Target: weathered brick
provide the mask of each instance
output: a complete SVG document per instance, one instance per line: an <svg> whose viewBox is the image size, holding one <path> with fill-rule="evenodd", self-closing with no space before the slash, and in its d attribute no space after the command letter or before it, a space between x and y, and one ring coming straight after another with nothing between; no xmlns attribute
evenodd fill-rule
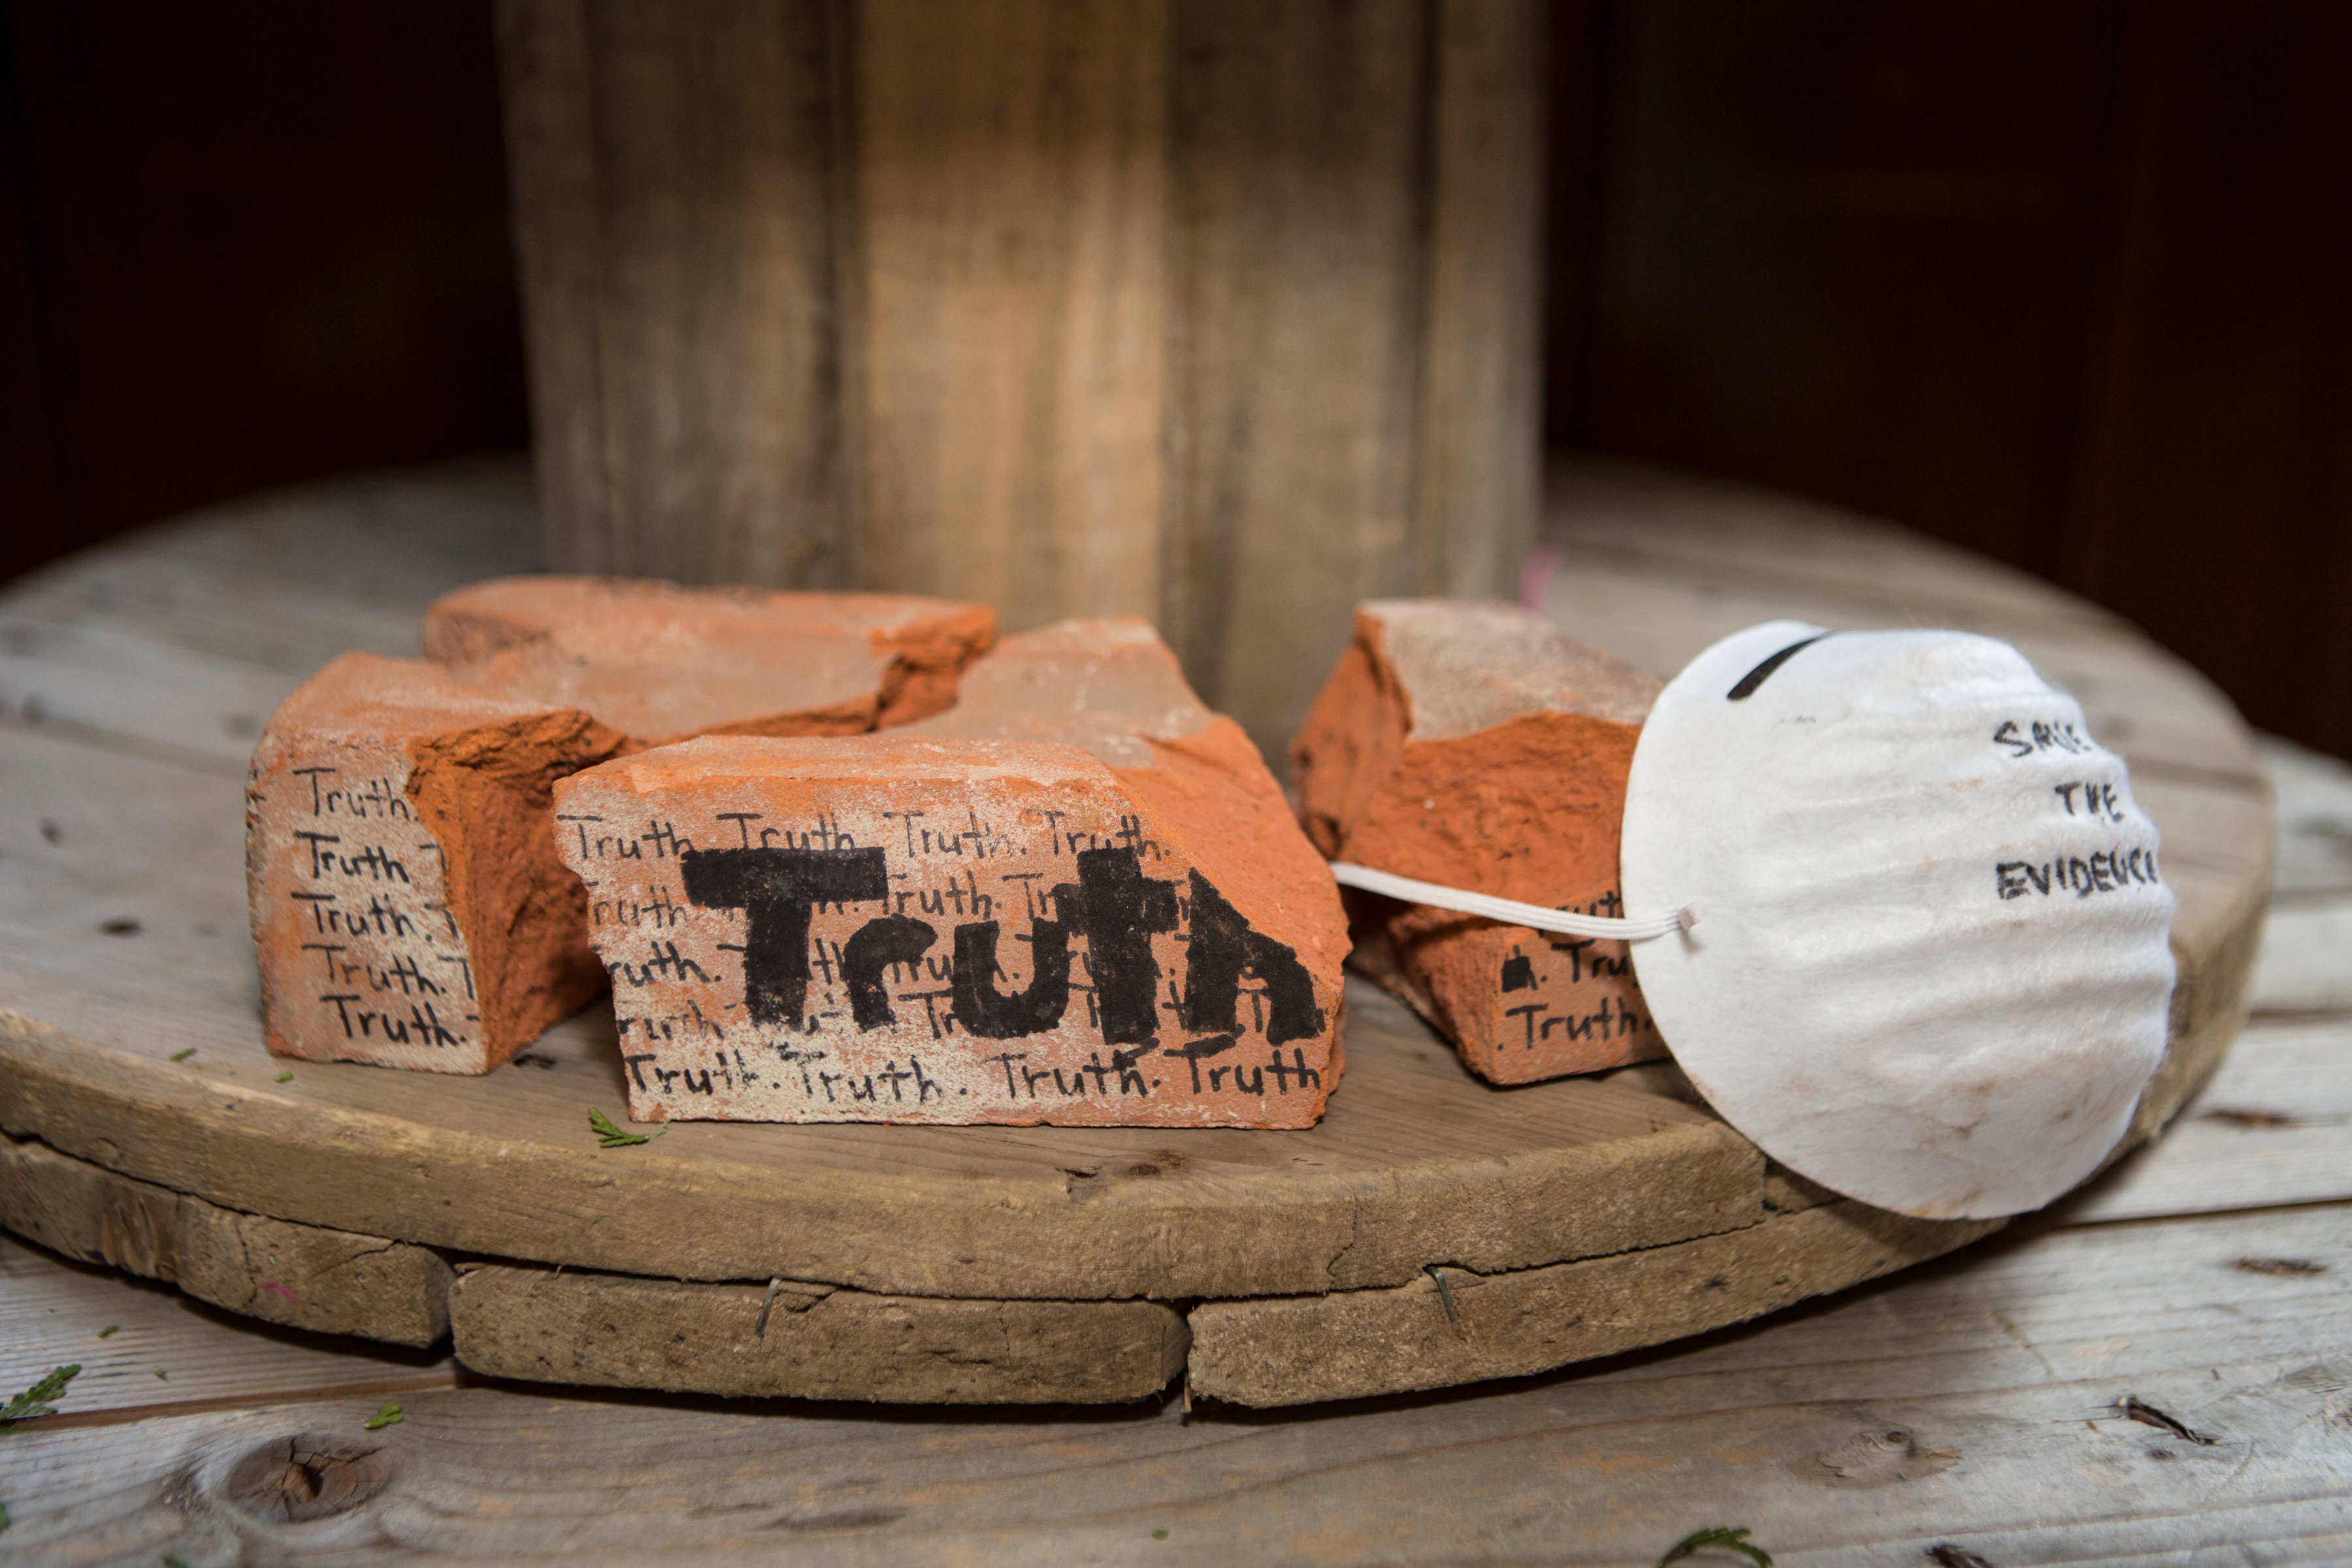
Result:
<svg viewBox="0 0 2352 1568"><path fill-rule="evenodd" d="M353 653L332 661L273 713L252 760L247 793L247 876L268 1047L281 1055L463 1073L482 1073L599 994L604 977L586 944L583 900L555 855L548 816L554 777L619 752L625 738L580 712L481 690L433 664Z"/></svg>
<svg viewBox="0 0 2352 1568"><path fill-rule="evenodd" d="M1503 605L1400 600L1360 605L1354 636L1292 746L1293 780L1306 829L1325 854L1412 878L1586 913L1619 914L1618 849L1625 781L1641 723L1661 684L1645 672L1573 641L1543 620ZM1517 1083L1618 1066L1664 1054L1621 942L1565 937L1351 891L1357 963L1447 1033L1473 1070L1496 1082Z"/></svg>
<svg viewBox="0 0 2352 1568"><path fill-rule="evenodd" d="M961 668L994 637L993 616L982 606L908 597L686 589L657 583L535 576L489 582L445 597L428 611L423 642L438 663L346 656L310 680L274 714L254 757L248 818L248 879L269 1047L279 1054L457 1072L485 1072L603 990L604 971L587 943L583 891L556 855L551 784L576 768L678 735L705 731L850 734L934 712L950 700Z"/></svg>
<svg viewBox="0 0 2352 1568"><path fill-rule="evenodd" d="M535 575L484 581L446 595L427 608L421 638L425 657L451 665L479 666L478 679L504 691L583 710L647 746L700 734L840 735L904 723L940 711L954 702L959 674L996 637L994 615L983 605L906 595L774 592L750 588L694 589L656 580Z"/></svg>
<svg viewBox="0 0 2352 1568"><path fill-rule="evenodd" d="M1193 698L1158 637L1139 622L1072 622L1012 638L971 669L955 710L905 731L856 741L707 739L614 760L557 786L565 858L590 888L591 931L612 973L634 1117L1294 1127L1314 1122L1339 1076L1344 921L1331 879L1247 738Z"/></svg>

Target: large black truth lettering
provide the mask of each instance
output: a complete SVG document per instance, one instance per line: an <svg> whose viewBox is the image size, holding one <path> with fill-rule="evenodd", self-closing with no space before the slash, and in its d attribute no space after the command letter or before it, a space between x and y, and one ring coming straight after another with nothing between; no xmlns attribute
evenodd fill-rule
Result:
<svg viewBox="0 0 2352 1568"><path fill-rule="evenodd" d="M1037 920L1033 921L1030 942L1033 975L1027 988L1010 996L998 992L993 983L999 927L995 921L960 924L956 929L951 979L953 1016L975 1037L1000 1039L1038 1034L1057 1026L1064 1015L1069 995L1067 926L1060 921Z"/></svg>
<svg viewBox="0 0 2352 1568"><path fill-rule="evenodd" d="M1076 896L1078 923L1088 942L1088 964L1105 1041L1113 1045L1149 1042L1157 1038L1158 1013L1155 997L1160 971L1151 952L1150 936L1176 929L1178 907L1174 882L1141 876L1138 852L1124 847L1080 851L1076 857L1079 877ZM1056 901L1067 908L1066 889L1055 889Z"/></svg>
<svg viewBox="0 0 2352 1568"><path fill-rule="evenodd" d="M895 1024L896 1016L884 981L890 966L913 963L936 942L936 931L929 923L906 916L887 916L867 921L849 940L841 953L844 980L849 994L854 1021L861 1032Z"/></svg>
<svg viewBox="0 0 2352 1568"><path fill-rule="evenodd" d="M1188 1033L1234 1035L1240 979L1244 970L1255 974L1266 988L1266 1037L1271 1045L1318 1036L1325 1024L1325 1012L1316 1005L1312 979L1292 948L1252 929L1214 886L1195 870L1190 874L1191 924L1182 1021Z"/></svg>
<svg viewBox="0 0 2352 1568"><path fill-rule="evenodd" d="M748 914L743 967L746 1007L754 1024L797 1026L803 1020L809 976L808 935L814 905L883 900L888 888L883 849L877 847L838 849L751 847L687 851L680 860L685 889L690 901L703 907L744 909Z"/></svg>

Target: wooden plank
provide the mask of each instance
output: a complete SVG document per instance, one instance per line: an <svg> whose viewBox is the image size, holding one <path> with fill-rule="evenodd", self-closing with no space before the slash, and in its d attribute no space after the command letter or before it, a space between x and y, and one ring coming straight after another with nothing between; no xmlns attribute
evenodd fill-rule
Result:
<svg viewBox="0 0 2352 1568"><path fill-rule="evenodd" d="M297 681L350 647L401 658L416 652L418 612L430 598L468 581L543 567L529 466L519 454L416 466L394 476L360 474L252 499L179 522L149 529L59 562L9 586L5 615L42 624L131 632L213 658L257 665Z"/></svg>
<svg viewBox="0 0 2352 1568"><path fill-rule="evenodd" d="M2271 735L2261 737L2261 752L2276 793L2280 846L2277 892L2284 904L2352 894L2352 766Z"/></svg>
<svg viewBox="0 0 2352 1568"><path fill-rule="evenodd" d="M535 408L541 424L550 557L563 569L727 582L846 587L856 582L855 540L842 493L834 267L835 208L829 163L831 43L827 10L766 0L722 7L649 6L588 1L508 5L501 28Z"/></svg>
<svg viewBox="0 0 2352 1568"><path fill-rule="evenodd" d="M383 607L421 607L437 594L482 576L542 568L530 468L519 454L497 454L339 477L245 498L134 531L10 584L10 604L69 591L106 602L127 569L137 582L137 563L164 563L199 581L237 582L266 599L288 593L319 595L331 604L353 598ZM209 611L222 625L240 608L238 601L215 599ZM301 605L288 605L283 614L300 624Z"/></svg>
<svg viewBox="0 0 2352 1568"><path fill-rule="evenodd" d="M2304 902L2273 907L2267 918L2261 952L2250 987L2252 1007L2258 1013L2322 1013L2352 1010L2352 896L2320 904Z"/></svg>
<svg viewBox="0 0 2352 1568"><path fill-rule="evenodd" d="M1267 6L1246 0L1185 0L1175 8L1171 80L1170 484L1161 626L1196 687L1276 761L1345 642L1354 603L1415 583L1415 449L1423 349L1424 163L1430 134L1428 8L1417 0Z"/></svg>
<svg viewBox="0 0 2352 1568"><path fill-rule="evenodd" d="M626 504L625 422L617 406L625 389L614 385L616 348L606 322L609 292L593 110L586 0L501 0L492 8L499 58L502 115L532 408L532 447L554 563L604 560L631 539L614 510Z"/></svg>
<svg viewBox="0 0 2352 1568"><path fill-rule="evenodd" d="M1434 53L1415 512L1414 589L1420 593L1480 598L1510 594L1538 525L1541 480L1542 204L1530 195L1540 189L1546 132L1547 9L1531 0L1436 0L1432 49Z"/></svg>
<svg viewBox="0 0 2352 1568"><path fill-rule="evenodd" d="M1255 1407L1353 1398L1549 1371L1742 1321L1933 1258L1986 1235L2003 1222L1921 1222L1841 1200L1769 1217L1755 1226L1685 1244L1504 1274L1436 1268L1404 1288L1201 1304L1192 1312L1193 1348L1186 1376L1194 1393Z"/></svg>
<svg viewBox="0 0 2352 1568"><path fill-rule="evenodd" d="M86 741L95 746L231 777L241 777L261 725L295 681L264 668L183 651L132 631L91 626L46 627L17 620L0 626L0 709L11 721L42 732ZM169 689L157 687L154 671L168 665L177 672Z"/></svg>
<svg viewBox="0 0 2352 1568"><path fill-rule="evenodd" d="M979 0L943 8L922 0L865 0L847 13L844 158L854 171L856 210L846 251L859 291L847 329L857 363L856 456L866 586L985 599L1014 630L1075 613L1155 615L1160 600L1167 338L1168 0L1076 0L1045 8L1020 0Z"/></svg>
<svg viewBox="0 0 2352 1568"><path fill-rule="evenodd" d="M1786 1563L1921 1563L1927 1545L1950 1541L1996 1563L2100 1561L2334 1563L2352 1548L2343 1500L2347 1367L2335 1348L2352 1342L2352 1239L2340 1207L2003 1237L1865 1291L1685 1347L1455 1397L1244 1415L1206 1401L1085 1417L935 1418L786 1403L732 1410L467 1389L405 1397L404 1423L372 1435L355 1430L369 1401L312 1402L91 1430L30 1429L9 1438L11 1549L38 1562L207 1561L382 1546L466 1563L561 1553L574 1561L667 1559L855 1564L947 1560L972 1565L1147 1560L1420 1565L1465 1561L1645 1563L1698 1525L1734 1521ZM389 1483L345 1511L292 1526L230 1500L227 1479L241 1459L298 1432L334 1436L386 1456ZM2209 1447L2117 1416L2130 1394L2216 1439ZM2241 1262L2310 1264L2320 1272L2246 1268Z"/></svg>
<svg viewBox="0 0 2352 1568"><path fill-rule="evenodd" d="M527 1380L730 1394L935 1404L1114 1404L1158 1394L1183 1367L1188 1339L1183 1316L1168 1306L1148 1301L993 1301L885 1296L780 1279L768 1286L681 1283L598 1273L487 1265L467 1268L450 1298L457 1356L468 1368L486 1374Z"/></svg>
<svg viewBox="0 0 2352 1568"><path fill-rule="evenodd" d="M166 1286L132 1281L110 1269L71 1263L8 1237L0 1237L0 1388L12 1394L58 1364L79 1363L53 1426L120 1419L182 1408L339 1395L389 1395L454 1385L454 1363L445 1351L406 1351L255 1325L205 1307Z"/></svg>
<svg viewBox="0 0 2352 1568"><path fill-rule="evenodd" d="M2267 735L2261 745L2277 795L2278 847L2276 890L2252 984L2252 1006L2257 1012L2305 1013L2352 1010L2352 766Z"/></svg>
<svg viewBox="0 0 2352 1568"><path fill-rule="evenodd" d="M449 1268L436 1254L406 1243L233 1211L58 1153L38 1143L0 1139L0 1226L65 1256L175 1284L192 1297L264 1321L413 1346L435 1345L448 1331Z"/></svg>
<svg viewBox="0 0 2352 1568"><path fill-rule="evenodd" d="M413 472L403 485L362 477L310 487L291 516L281 498L263 498L187 527L148 531L52 566L10 589L0 613L0 722L239 779L262 723L282 697L328 659L353 646L400 657L415 652L417 613L431 597L480 575L522 570L537 563L536 521L524 471L512 458L443 465Z"/></svg>
<svg viewBox="0 0 2352 1568"><path fill-rule="evenodd" d="M2065 1223L2084 1223L2352 1199L2352 1020L2338 1018L2317 1022L2258 1021L2242 1035L2212 1077L2160 1140L2124 1159L2105 1175L2053 1208L2053 1216Z"/></svg>

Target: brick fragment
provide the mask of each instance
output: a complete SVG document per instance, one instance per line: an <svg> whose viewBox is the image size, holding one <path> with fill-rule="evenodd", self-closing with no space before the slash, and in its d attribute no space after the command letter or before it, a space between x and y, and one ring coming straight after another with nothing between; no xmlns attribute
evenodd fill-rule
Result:
<svg viewBox="0 0 2352 1568"><path fill-rule="evenodd" d="M1353 637L1292 745L1293 780L1307 830L1324 854L1416 879L1581 912L1620 914L1618 849L1625 782L1639 729L1661 685L1646 672L1575 642L1541 619L1504 605L1391 599L1360 605ZM1447 1034L1472 1069L1494 1082L1519 1083L1619 1066L1664 1054L1621 942L1565 937L1350 891L1358 963Z"/></svg>
<svg viewBox="0 0 2352 1568"><path fill-rule="evenodd" d="M996 637L994 615L983 605L906 595L775 592L747 588L693 589L657 580L534 575L485 581L446 595L427 608L421 639L425 657L455 666L480 666L478 679L503 690L583 710L647 746L707 733L839 736L908 722L942 710L954 702L959 674Z"/></svg>
<svg viewBox="0 0 2352 1568"><path fill-rule="evenodd" d="M247 877L268 1048L279 1055L461 1073L483 1073L600 993L604 978L585 942L584 900L556 857L549 819L554 778L620 752L625 737L580 711L484 690L432 664L352 653L331 662L273 713L253 758L247 789Z"/></svg>
<svg viewBox="0 0 2352 1568"><path fill-rule="evenodd" d="M1244 734L1201 705L1149 626L1132 622L1073 622L1011 638L970 670L954 710L908 730L859 741L706 739L613 761L558 785L564 857L590 888L591 933L612 973L633 1117L1300 1128L1316 1121L1339 1074L1344 917L1328 874Z"/></svg>

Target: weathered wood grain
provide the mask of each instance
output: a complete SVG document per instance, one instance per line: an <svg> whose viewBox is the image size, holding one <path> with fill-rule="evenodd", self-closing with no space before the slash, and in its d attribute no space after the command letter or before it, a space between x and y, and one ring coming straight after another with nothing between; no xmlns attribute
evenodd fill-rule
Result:
<svg viewBox="0 0 2352 1568"><path fill-rule="evenodd" d="M2318 1021L2259 1020L2246 1030L2161 1141L2129 1156L2053 1212L2071 1224L2352 1199L2352 1023L2340 1017ZM2352 948L2338 953L2337 966L2352 970Z"/></svg>
<svg viewBox="0 0 2352 1568"><path fill-rule="evenodd" d="M2255 1012L2316 1013L2352 1009L2352 767L2277 739L2265 736L2262 750L2277 794L2278 863L2276 889L2259 963L2252 982L2252 1003Z"/></svg>
<svg viewBox="0 0 2352 1568"><path fill-rule="evenodd" d="M518 458L499 458L431 465L391 476L357 476L247 500L236 508L143 531L58 563L11 585L0 609L0 724L240 780L263 722L278 700L327 661L352 647L394 657L415 654L421 605L469 580L537 568L541 561L528 469Z"/></svg>
<svg viewBox="0 0 2352 1568"><path fill-rule="evenodd" d="M214 1310L163 1284L131 1279L115 1269L73 1263L11 1238L0 1236L0 1399L27 1386L54 1366L80 1365L50 1426L62 1428L190 1408L215 1408L288 1399L389 1397L454 1385L457 1372L446 1351L406 1351L270 1327ZM0 1480L0 1501L14 1501L16 1489Z"/></svg>
<svg viewBox="0 0 2352 1568"><path fill-rule="evenodd" d="M1415 510L1414 592L1478 599L1509 592L1533 540L1541 508L1541 371L1536 348L1542 339L1543 170L1545 156L1549 9L1532 0L1434 0L1425 270Z"/></svg>
<svg viewBox="0 0 2352 1568"><path fill-rule="evenodd" d="M485 1265L466 1269L450 1298L457 1356L476 1373L525 1380L719 1394L928 1404L1111 1404L1150 1398L1181 1370L1188 1339L1183 1315L1160 1303L956 1300L871 1294L781 1279L768 1286L695 1284L596 1273Z"/></svg>
<svg viewBox="0 0 2352 1568"><path fill-rule="evenodd" d="M944 8L918 0L862 0L845 8L843 145L856 192L844 250L857 292L845 326L857 366L856 423L865 585L987 600L1014 630L1076 614L1154 614L1159 610L1169 303L1166 283L1170 0L1076 0L1046 8L1021 0L978 0Z"/></svg>
<svg viewBox="0 0 2352 1568"><path fill-rule="evenodd" d="M1417 0L1268 7L1240 0L1187 0L1176 8L1170 283L1181 331L1171 355L1171 492L1161 628L1205 699L1240 721L1270 758L1276 758L1346 640L1353 604L1412 582L1421 301L1424 298L1421 161L1430 135L1425 6Z"/></svg>
<svg viewBox="0 0 2352 1568"><path fill-rule="evenodd" d="M2352 1334L2352 1237L2336 1208L1999 1236L1963 1255L1751 1328L1488 1391L1271 1414L1171 1401L1130 1414L919 1416L786 1401L732 1412L641 1398L619 1403L478 1388L404 1396L404 1421L373 1435L357 1429L372 1401L300 1402L96 1429L31 1429L8 1437L12 1551L56 1563L428 1555L460 1562L677 1560L845 1564L1165 1561L1335 1564L1646 1563L1700 1524L1738 1522L1783 1563L1925 1563L1927 1545L1951 1541L1991 1562L2336 1563L2352 1545L2343 1491ZM303 1432L383 1453L390 1475L381 1490L344 1511L294 1524L235 1500L227 1479L247 1456ZM2118 1415L2130 1394L2216 1439L2206 1447ZM2241 1260L2302 1262L2319 1272L2248 1270Z"/></svg>
<svg viewBox="0 0 2352 1568"><path fill-rule="evenodd" d="M838 221L829 154L832 58L829 8L760 0L723 7L646 5L621 0L508 0L498 10L516 238L523 285L537 450L552 559L568 570L826 587L856 583L856 542L842 485L835 224Z"/></svg>
<svg viewBox="0 0 2352 1568"><path fill-rule="evenodd" d="M430 1249L387 1238L309 1226L227 1209L58 1153L38 1143L0 1138L0 1226L69 1258L105 1264L176 1285L192 1297L264 1321L404 1345L432 1346L448 1331L449 1267Z"/></svg>
<svg viewBox="0 0 2352 1568"><path fill-rule="evenodd" d="M2259 963L2250 982L2250 1002L2256 1012L2292 1014L2326 1013L2352 1009L2352 966L2346 963L2346 955L2352 952L2352 906L2337 904L2315 908L2299 903L2269 910Z"/></svg>
<svg viewBox="0 0 2352 1568"><path fill-rule="evenodd" d="M1194 1344L1186 1376L1194 1393L1258 1407L1432 1388L1538 1372L1662 1342L1756 1316L1941 1255L1999 1228L2000 1221L1931 1222L1894 1215L1847 1200L1775 1215L1746 1229L1685 1244L1506 1274L1432 1268L1424 1279L1402 1288L1202 1304L1191 1315Z"/></svg>
<svg viewBox="0 0 2352 1568"><path fill-rule="evenodd" d="M2261 752L2275 791L2280 849L2276 892L2281 902L2292 906L2336 900L2352 894L2352 766L2270 735L2260 738Z"/></svg>
<svg viewBox="0 0 2352 1568"><path fill-rule="evenodd" d="M547 537L559 565L788 584L887 587L987 598L1014 628L1078 613L1157 615L1202 689L1276 755L1344 637L1348 608L1367 594L1499 590L1516 571L1536 518L1543 11L1533 0L1414 0L1269 7L1214 0L982 0L950 6L891 0L651 6L623 0L506 0L497 13Z"/></svg>

